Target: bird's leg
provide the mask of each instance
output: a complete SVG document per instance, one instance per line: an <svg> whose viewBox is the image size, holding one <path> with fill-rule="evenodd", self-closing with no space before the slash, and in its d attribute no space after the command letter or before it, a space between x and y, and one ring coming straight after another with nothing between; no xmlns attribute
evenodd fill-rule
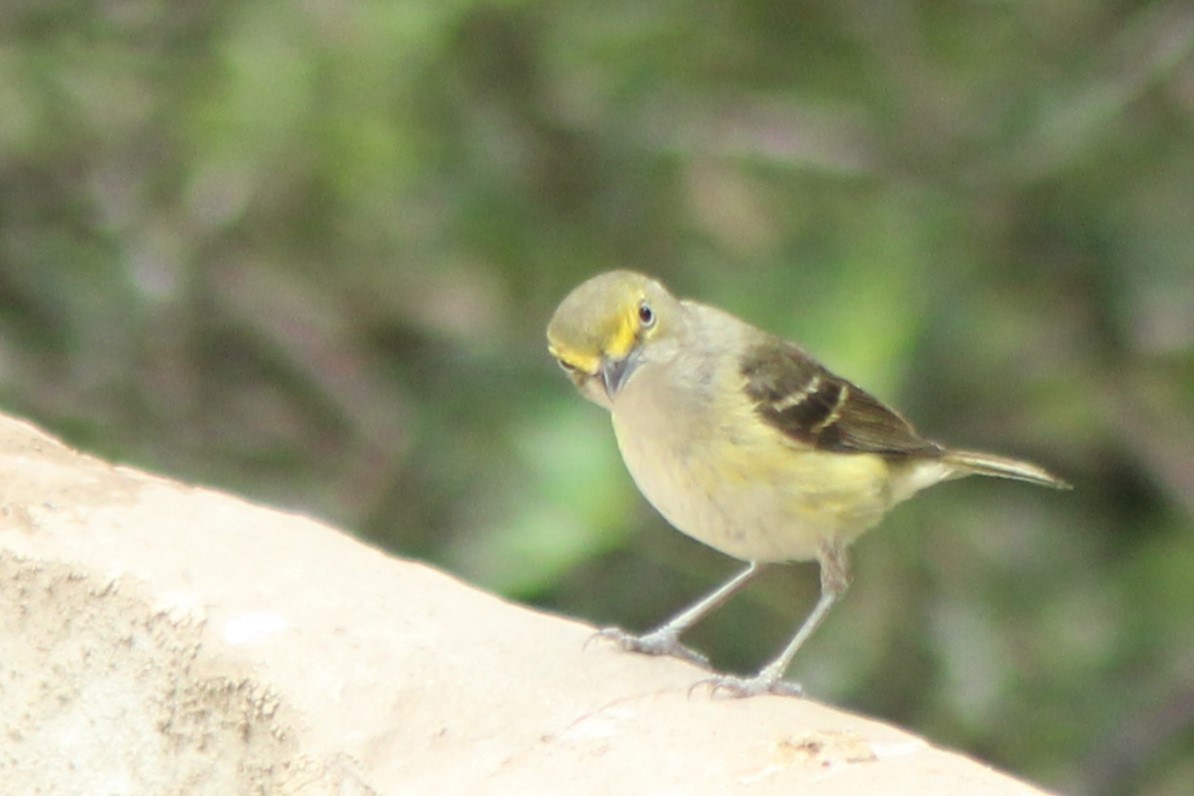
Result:
<svg viewBox="0 0 1194 796"><path fill-rule="evenodd" d="M708 685L713 694L724 693L733 697L745 697L768 693L781 695L798 696L803 693L799 684L782 679L796 653L821 624L832 608L848 588L850 581L848 554L845 546L835 541L822 544L818 557L820 569L821 593L818 602L783 651L754 676L749 678L721 676L701 681L693 686Z"/></svg>
<svg viewBox="0 0 1194 796"><path fill-rule="evenodd" d="M655 655L668 655L680 658L705 668L710 668L708 658L680 643L679 636L724 603L764 569L760 563L752 562L745 570L656 629L641 636L632 635L616 627L606 627L591 637L612 640L623 650Z"/></svg>

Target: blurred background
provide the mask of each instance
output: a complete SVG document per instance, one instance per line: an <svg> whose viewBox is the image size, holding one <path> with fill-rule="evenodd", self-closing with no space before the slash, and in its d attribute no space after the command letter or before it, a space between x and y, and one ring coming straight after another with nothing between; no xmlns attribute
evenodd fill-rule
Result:
<svg viewBox="0 0 1194 796"><path fill-rule="evenodd" d="M1033 458L1073 480L1070 494L977 478L937 488L899 509L855 547L855 588L791 670L815 697L900 724L1049 787L1077 794L1189 794L1194 763L1194 11L1186 2L797 2L704 0L615 2L230 0L8 0L0 17L0 405L100 455L327 519L394 553L429 561L481 587L594 623L649 629L740 567L669 529L637 493L618 457L605 413L578 397L546 354L542 331L555 305L574 284L599 271L628 265L804 344L829 365L900 408L934 439ZM731 671L751 671L776 652L817 597L815 566L779 567L694 632L689 640Z"/></svg>

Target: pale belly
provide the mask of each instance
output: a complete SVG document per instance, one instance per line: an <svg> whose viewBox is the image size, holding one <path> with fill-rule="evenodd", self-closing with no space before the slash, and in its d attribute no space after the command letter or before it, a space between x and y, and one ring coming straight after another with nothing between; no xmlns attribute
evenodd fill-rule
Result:
<svg viewBox="0 0 1194 796"><path fill-rule="evenodd" d="M845 545L876 524L891 506L888 465L881 457L868 454L848 455L798 449L777 443L770 447L711 436L679 447L651 428L627 429L613 419L621 453L635 482L648 501L678 530L728 555L747 561L770 562L812 560L827 541Z"/></svg>

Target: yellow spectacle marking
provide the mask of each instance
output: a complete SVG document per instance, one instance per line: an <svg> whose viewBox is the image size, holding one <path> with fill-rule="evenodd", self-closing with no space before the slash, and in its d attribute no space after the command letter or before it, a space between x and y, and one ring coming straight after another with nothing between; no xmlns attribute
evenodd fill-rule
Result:
<svg viewBox="0 0 1194 796"><path fill-rule="evenodd" d="M583 354L579 352L564 350L553 345L549 347L549 353L557 360L577 370L590 375L596 374L600 367L601 355L591 354Z"/></svg>
<svg viewBox="0 0 1194 796"><path fill-rule="evenodd" d="M615 359L625 358L638 341L637 337L638 325L635 316L631 315L623 318L622 322L616 328L609 342L607 353Z"/></svg>

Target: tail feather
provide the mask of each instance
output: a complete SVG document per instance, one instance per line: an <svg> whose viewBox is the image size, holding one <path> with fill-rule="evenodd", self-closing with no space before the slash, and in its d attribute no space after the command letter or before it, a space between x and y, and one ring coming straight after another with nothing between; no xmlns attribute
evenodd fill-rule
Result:
<svg viewBox="0 0 1194 796"><path fill-rule="evenodd" d="M1043 468L1031 463L1006 457L986 453L966 451L948 451L943 458L949 464L956 467L964 473L968 472L983 475L1014 479L1058 489L1071 489L1071 484L1052 474Z"/></svg>

